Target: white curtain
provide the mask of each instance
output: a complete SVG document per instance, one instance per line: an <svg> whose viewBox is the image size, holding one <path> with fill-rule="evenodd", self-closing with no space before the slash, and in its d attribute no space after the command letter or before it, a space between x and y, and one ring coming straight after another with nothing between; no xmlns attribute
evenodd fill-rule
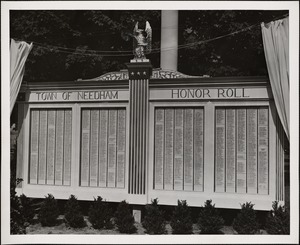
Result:
<svg viewBox="0 0 300 245"><path fill-rule="evenodd" d="M289 117L290 113L289 108L289 44L289 19L287 16L286 18L268 23L261 23L263 42L265 55L269 76L270 81L275 103L278 114L288 139L290 138L290 130Z"/></svg>
<svg viewBox="0 0 300 245"><path fill-rule="evenodd" d="M13 108L17 98L21 85L25 69L25 63L28 56L32 48L32 43L30 44L25 43L27 42L21 41L21 42L11 39L10 52L10 113L12 113Z"/></svg>

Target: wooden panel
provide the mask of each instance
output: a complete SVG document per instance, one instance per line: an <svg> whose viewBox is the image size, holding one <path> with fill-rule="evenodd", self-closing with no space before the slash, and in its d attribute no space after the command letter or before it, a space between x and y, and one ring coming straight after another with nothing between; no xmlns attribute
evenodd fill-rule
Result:
<svg viewBox="0 0 300 245"><path fill-rule="evenodd" d="M155 166L154 175L155 179L154 181L155 183L154 188L157 189L163 189L163 176L164 156L164 109L157 109L155 112Z"/></svg>
<svg viewBox="0 0 300 245"><path fill-rule="evenodd" d="M89 184L89 165L90 145L90 110L86 109L82 111L82 119L81 146L81 168L80 172L81 178L80 186L88 186Z"/></svg>
<svg viewBox="0 0 300 245"><path fill-rule="evenodd" d="M56 143L55 139L56 133L55 135L56 127L55 128L56 120L56 110L48 110L48 132L47 151L47 184L54 184L54 177L55 167L54 163L55 159L55 143Z"/></svg>
<svg viewBox="0 0 300 245"><path fill-rule="evenodd" d="M124 109L120 109L119 111L118 109L118 130L117 134L118 138L117 145L117 187L122 188L126 187L125 186L125 171L126 151L126 112Z"/></svg>
<svg viewBox="0 0 300 245"><path fill-rule="evenodd" d="M55 159L55 185L62 185L62 184L63 178L62 180L63 174L63 162L64 146L63 142L64 140L63 135L64 137L64 111L60 109L56 111L56 136Z"/></svg>
<svg viewBox="0 0 300 245"><path fill-rule="evenodd" d="M46 184L46 172L47 148L48 129L47 120L47 110L40 110L40 118L39 137L39 169L38 184Z"/></svg>
<svg viewBox="0 0 300 245"><path fill-rule="evenodd" d="M247 109L247 193L249 193L256 194L257 192L257 109Z"/></svg>
<svg viewBox="0 0 300 245"><path fill-rule="evenodd" d="M204 163L203 165L204 158L203 154L204 150L203 143L204 145L204 131L203 127L204 123L204 116L203 109L195 109L194 114L194 190L197 191L203 191L203 169Z"/></svg>
<svg viewBox="0 0 300 245"><path fill-rule="evenodd" d="M268 127L268 109L263 108L258 110L258 190L259 194L268 194L268 171L269 173L268 164L269 158L268 153L269 155L268 148L268 134L269 136Z"/></svg>
<svg viewBox="0 0 300 245"><path fill-rule="evenodd" d="M215 143L216 147L215 172L215 191L218 192L224 192L225 190L225 127L226 129L225 122L225 109L216 109L216 130Z"/></svg>
<svg viewBox="0 0 300 245"><path fill-rule="evenodd" d="M37 184L38 163L39 159L38 160L39 148L39 136L38 138L39 132L39 111L37 110L32 110L31 113L31 127L30 134L31 132L30 151L30 176L29 183L33 184Z"/></svg>
<svg viewBox="0 0 300 245"><path fill-rule="evenodd" d="M164 189L169 190L173 190L173 168L174 160L173 162L174 150L174 109L166 109L165 112L165 152L164 173Z"/></svg>
<svg viewBox="0 0 300 245"><path fill-rule="evenodd" d="M226 109L226 192L235 192L236 184L236 180L235 182L236 176L236 113L235 109Z"/></svg>
<svg viewBox="0 0 300 245"><path fill-rule="evenodd" d="M102 187L106 187L107 179L107 161L108 157L107 148L108 126L108 110L100 110L100 136L99 141L100 139L99 148L99 186Z"/></svg>
<svg viewBox="0 0 300 245"><path fill-rule="evenodd" d="M91 136L90 147L90 177L89 175L90 182L90 186L97 186L98 184L98 170L99 142L99 110L95 109L91 109L91 131L90 138Z"/></svg>
<svg viewBox="0 0 300 245"><path fill-rule="evenodd" d="M246 109L237 109L237 192L240 193L246 193Z"/></svg>
<svg viewBox="0 0 300 245"><path fill-rule="evenodd" d="M174 189L177 190L183 190L183 116L184 110L182 109L175 109L175 122L174 149Z"/></svg>
<svg viewBox="0 0 300 245"><path fill-rule="evenodd" d="M117 134L116 136L117 128L117 111L115 110L110 110L109 113L109 123L108 142L108 187L115 187L116 185L116 150Z"/></svg>
<svg viewBox="0 0 300 245"><path fill-rule="evenodd" d="M185 119L184 126L184 190L187 190L192 191L193 189L193 161L194 163L193 154L193 140L194 142L193 134L194 130L193 129L193 109L185 109L185 116L184 121Z"/></svg>
<svg viewBox="0 0 300 245"><path fill-rule="evenodd" d="M72 111L70 110L65 110L65 116L64 139L64 170L63 185L70 185L71 177L71 159L72 139Z"/></svg>

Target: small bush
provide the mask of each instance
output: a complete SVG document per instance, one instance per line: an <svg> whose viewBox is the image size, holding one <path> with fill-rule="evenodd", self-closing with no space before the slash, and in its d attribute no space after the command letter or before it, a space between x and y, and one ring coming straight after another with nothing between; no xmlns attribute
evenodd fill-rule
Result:
<svg viewBox="0 0 300 245"><path fill-rule="evenodd" d="M171 218L171 222L172 232L174 234L191 234L193 230L193 223L191 217L190 211L188 206L186 202L186 200L181 200L183 201L178 200L178 204L175 208L175 209Z"/></svg>
<svg viewBox="0 0 300 245"><path fill-rule="evenodd" d="M115 214L115 219L116 225L118 229L121 233L125 233L130 234L135 233L137 229L136 228L134 225L135 221L131 211L128 203L124 200L121 202L120 202L117 208L117 210Z"/></svg>
<svg viewBox="0 0 300 245"><path fill-rule="evenodd" d="M215 205L212 205L212 200L207 200L204 207L201 207L200 213L199 216L198 224L200 231L201 234L221 234L220 230L223 226L224 225L224 221L222 217L220 215L218 211L215 207Z"/></svg>
<svg viewBox="0 0 300 245"><path fill-rule="evenodd" d="M20 199L16 194L16 193L15 189L17 184L18 184L23 180L19 179L16 179L12 178L11 180L10 193L10 233L13 234L26 234L26 227L24 214L22 209L22 205Z"/></svg>
<svg viewBox="0 0 300 245"><path fill-rule="evenodd" d="M38 219L42 225L43 226L52 226L56 225L58 216L59 216L59 211L57 203L57 201L53 196L52 194L48 194L48 196L46 196L42 204L38 215Z"/></svg>
<svg viewBox="0 0 300 245"><path fill-rule="evenodd" d="M112 216L112 213L108 206L109 205L101 200L103 200L102 197L98 196L96 200L94 197L94 200L90 207L89 212L89 220L94 228L97 229L103 229L101 228L109 229L113 227L111 220Z"/></svg>
<svg viewBox="0 0 300 245"><path fill-rule="evenodd" d="M146 210L144 219L142 223L143 227L146 229L146 233L153 234L163 234L166 232L165 225L164 215L163 211L159 209L158 203L158 199L157 198L153 200L152 200L151 204L147 204L145 208Z"/></svg>
<svg viewBox="0 0 300 245"><path fill-rule="evenodd" d="M289 234L290 232L290 220L289 213L283 205L283 208L280 204L278 207L278 203L279 202L275 201L272 206L273 210L270 211L267 218L266 223L266 231L270 234Z"/></svg>
<svg viewBox="0 0 300 245"><path fill-rule="evenodd" d="M74 195L71 195L68 200L65 206L65 212L64 217L67 224L71 227L76 228L80 228L85 226L86 224L84 220L84 218L81 212L81 209L77 199Z"/></svg>
<svg viewBox="0 0 300 245"><path fill-rule="evenodd" d="M35 215L35 211L32 205L32 200L29 198L24 194L23 193L20 197L20 201L22 206L22 211L24 216L25 222L29 223L27 224L32 224Z"/></svg>
<svg viewBox="0 0 300 245"><path fill-rule="evenodd" d="M256 219L256 213L254 209L253 208L254 204L251 204L251 202L246 202L246 204L242 204L241 207L241 209L236 218L234 219L233 224L233 228L240 234L255 234L258 232L259 226L259 225Z"/></svg>

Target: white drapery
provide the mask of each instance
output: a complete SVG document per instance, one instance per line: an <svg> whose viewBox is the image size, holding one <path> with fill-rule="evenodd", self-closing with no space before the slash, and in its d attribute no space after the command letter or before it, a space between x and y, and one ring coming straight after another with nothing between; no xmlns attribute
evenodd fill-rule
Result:
<svg viewBox="0 0 300 245"><path fill-rule="evenodd" d="M265 55L271 86L272 91L277 111L283 127L285 132L288 139L290 138L289 115L290 115L289 106L289 40L289 19L287 16L286 18L268 23L262 23L261 25L263 41Z"/></svg>
<svg viewBox="0 0 300 245"><path fill-rule="evenodd" d="M11 39L10 52L10 114L11 114L18 95L21 85L25 69L25 63L28 56L32 48L32 43L30 44L25 43L27 42L22 41L20 42L13 39Z"/></svg>

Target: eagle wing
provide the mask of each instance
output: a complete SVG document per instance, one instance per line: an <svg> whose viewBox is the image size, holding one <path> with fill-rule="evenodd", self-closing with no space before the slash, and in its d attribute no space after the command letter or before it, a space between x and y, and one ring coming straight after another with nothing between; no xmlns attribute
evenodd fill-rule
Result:
<svg viewBox="0 0 300 245"><path fill-rule="evenodd" d="M133 54L135 54L135 50L137 47L137 41L136 37L138 28L138 22L136 22L136 24L133 30Z"/></svg>
<svg viewBox="0 0 300 245"><path fill-rule="evenodd" d="M150 53L152 48L151 41L152 43L152 30L149 22L147 21L146 20L145 32L147 33L146 40L146 41L148 44L146 47L145 53Z"/></svg>

